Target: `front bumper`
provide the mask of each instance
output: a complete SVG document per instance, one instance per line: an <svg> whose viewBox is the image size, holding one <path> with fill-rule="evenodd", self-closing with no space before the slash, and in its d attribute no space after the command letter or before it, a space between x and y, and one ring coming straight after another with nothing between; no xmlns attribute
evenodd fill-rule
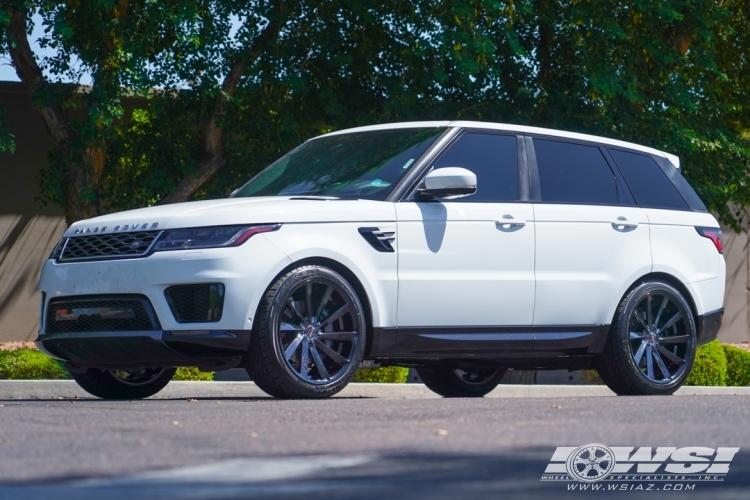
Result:
<svg viewBox="0 0 750 500"><path fill-rule="evenodd" d="M144 258L68 263L61 264L49 259L43 266L39 286L43 299L40 321L40 334L47 331L45 319L50 300L65 297L134 294L144 295L152 305L162 331L197 330L214 330L223 331L250 330L257 305L267 286L279 272L291 262L287 255L281 252L264 234L255 236L242 246L234 248L203 249L198 251L178 251L158 252ZM211 284L220 283L224 285L224 303L220 321L190 323L179 322L171 310L164 292L171 285Z"/></svg>
<svg viewBox="0 0 750 500"><path fill-rule="evenodd" d="M250 343L250 330L222 331L216 330L188 332L178 332L151 330L141 331L54 333L40 335L36 341L37 347L47 354L66 363L74 369L80 368L122 369L173 366L196 366L209 370L222 370L240 366Z"/></svg>

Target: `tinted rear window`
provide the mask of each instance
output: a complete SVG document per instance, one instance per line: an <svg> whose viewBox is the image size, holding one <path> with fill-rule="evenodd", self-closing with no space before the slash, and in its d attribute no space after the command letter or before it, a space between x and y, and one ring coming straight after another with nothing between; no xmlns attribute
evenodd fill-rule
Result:
<svg viewBox="0 0 750 500"><path fill-rule="evenodd" d="M649 156L641 154L609 149L624 177L638 205L648 207L685 210L689 208L685 201L657 163Z"/></svg>
<svg viewBox="0 0 750 500"><path fill-rule="evenodd" d="M539 173L542 202L554 203L610 204L614 205L618 204L615 178L608 164L598 147L540 139L533 139L534 147Z"/></svg>
<svg viewBox="0 0 750 500"><path fill-rule="evenodd" d="M473 195L452 200L452 202L486 202L513 201L517 200L517 159L516 140L515 136L509 136L480 133L466 133L450 146L434 163L434 168L453 167L462 167L475 173L477 177L477 192Z"/></svg>

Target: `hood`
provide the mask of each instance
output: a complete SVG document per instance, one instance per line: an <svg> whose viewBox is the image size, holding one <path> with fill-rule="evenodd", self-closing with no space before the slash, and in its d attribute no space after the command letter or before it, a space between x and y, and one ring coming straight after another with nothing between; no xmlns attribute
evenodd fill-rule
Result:
<svg viewBox="0 0 750 500"><path fill-rule="evenodd" d="M355 221L360 222L386 222L395 220L395 210L393 203L367 200L303 199L292 199L288 197L256 197L254 198L232 198L181 203L157 206L116 213L76 222L67 229L64 236L69 237L83 234L110 233L138 230L155 230L225 225L280 223L300 223L341 222Z"/></svg>

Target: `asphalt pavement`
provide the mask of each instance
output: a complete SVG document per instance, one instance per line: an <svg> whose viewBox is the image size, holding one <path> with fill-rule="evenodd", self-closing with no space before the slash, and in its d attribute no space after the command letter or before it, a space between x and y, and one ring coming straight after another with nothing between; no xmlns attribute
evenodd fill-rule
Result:
<svg viewBox="0 0 750 500"><path fill-rule="evenodd" d="M263 397L203 397L196 391L193 397L112 402L89 399L0 399L0 499L92 499L123 500L279 498L378 498L599 498L704 498L713 500L750 498L750 395L686 395L671 397L570 396L549 394L544 397L498 397L479 399L444 399L372 392L368 395L342 397L321 401L281 401ZM581 482L540 480L557 447L574 447L597 442L612 447L740 447L721 480L670 484L657 480L596 483L603 489L580 491Z"/></svg>

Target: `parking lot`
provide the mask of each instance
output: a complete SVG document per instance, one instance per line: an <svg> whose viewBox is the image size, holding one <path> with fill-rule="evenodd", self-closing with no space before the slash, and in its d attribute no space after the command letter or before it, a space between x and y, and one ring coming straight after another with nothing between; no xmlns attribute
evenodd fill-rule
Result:
<svg viewBox="0 0 750 500"><path fill-rule="evenodd" d="M373 390L322 401L278 401L249 390L247 397L196 396L154 400L109 402L82 398L2 399L0 410L0 499L191 499L226 498L540 498L557 497L578 498L592 493L569 489L572 483L540 481L556 447L601 443L612 447L740 447L723 481L693 484L694 489L681 493L692 498L747 498L750 485L750 395L688 395L665 397L558 396L540 392L544 397L517 397L512 395L472 400L431 398L417 387L397 393ZM681 494L665 490L665 483L653 482L653 491L610 491L617 498L678 498Z"/></svg>

